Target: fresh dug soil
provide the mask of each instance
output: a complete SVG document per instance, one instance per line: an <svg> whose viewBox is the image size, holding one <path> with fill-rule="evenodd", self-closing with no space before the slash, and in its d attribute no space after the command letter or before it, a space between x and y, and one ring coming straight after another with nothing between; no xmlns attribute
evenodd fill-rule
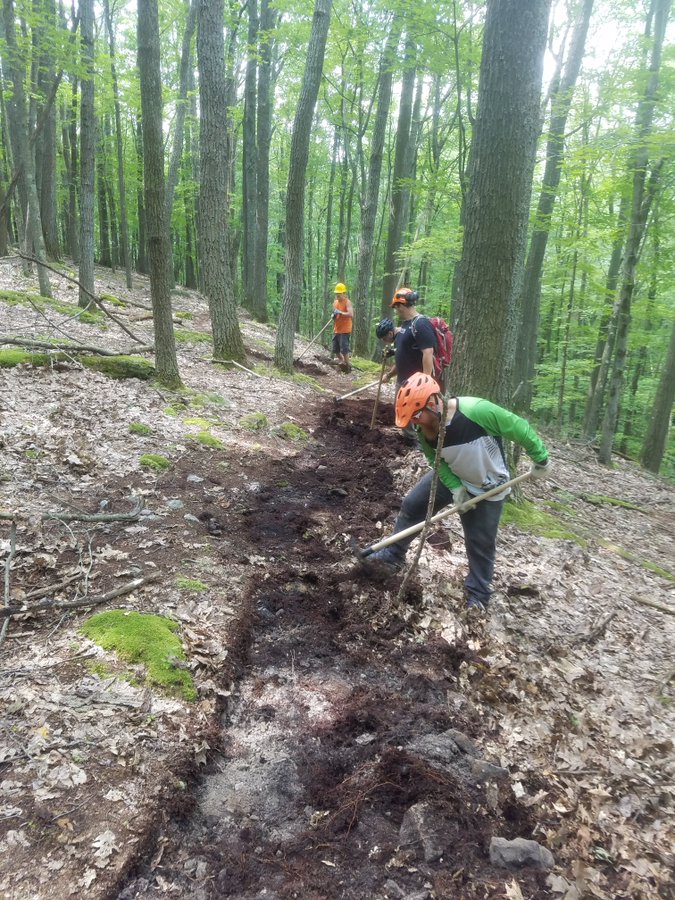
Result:
<svg viewBox="0 0 675 900"><path fill-rule="evenodd" d="M410 640L415 607L422 607L421 586L413 587L404 611L396 605L396 584L373 583L351 559L351 535L362 533L364 542L374 537L373 524L386 514L393 489L389 460L407 449L396 435L370 430L371 404L325 401L317 411L316 444L269 476L269 469L249 472L247 506L223 517L223 561L252 552L265 561L247 596L249 643L234 693L223 716L222 745L198 794L198 809L186 821L170 823L161 836L162 862L144 863L120 897L157 897L167 890L178 896L344 898L419 896L503 896L503 875L487 863L490 837L532 837L536 822L531 809L520 808L494 778L472 739L481 737L481 720L458 693L459 667L476 655L466 641ZM544 874L531 872L519 883L526 896L541 896ZM424 821L421 832L409 820L418 812ZM392 409L381 409L383 424L391 421ZM493 768L503 782L505 770Z"/></svg>

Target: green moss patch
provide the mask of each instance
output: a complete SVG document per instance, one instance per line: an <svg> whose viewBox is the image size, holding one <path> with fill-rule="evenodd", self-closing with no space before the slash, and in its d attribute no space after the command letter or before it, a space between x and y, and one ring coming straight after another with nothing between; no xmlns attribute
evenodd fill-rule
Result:
<svg viewBox="0 0 675 900"><path fill-rule="evenodd" d="M195 417L189 417L182 420L185 425L194 426L198 426L203 429L208 429L213 423L209 420L205 418Z"/></svg>
<svg viewBox="0 0 675 900"><path fill-rule="evenodd" d="M173 314L176 319L183 320L191 320L193 317L193 313L189 311L177 311Z"/></svg>
<svg viewBox="0 0 675 900"><path fill-rule="evenodd" d="M599 495L583 495L583 499L587 502L593 505L600 506L606 505L635 510L641 510L642 508L638 505L631 502L607 496Z"/></svg>
<svg viewBox="0 0 675 900"><path fill-rule="evenodd" d="M212 435L209 432L203 431L195 435L189 435L190 438L211 449L223 449L225 445L222 441Z"/></svg>
<svg viewBox="0 0 675 900"><path fill-rule="evenodd" d="M34 352L17 349L2 349L0 353L0 368L7 367L13 367L24 364L39 367L48 366L55 362L69 362L77 359L84 367L97 371L114 379L135 378L147 380L153 376L155 371L154 366L149 362L141 358L129 356L102 357L59 352Z"/></svg>
<svg viewBox="0 0 675 900"><path fill-rule="evenodd" d="M141 467L150 469L156 471L164 471L171 468L171 461L165 457L159 454L143 454L139 460Z"/></svg>
<svg viewBox="0 0 675 900"><path fill-rule="evenodd" d="M267 417L262 412L253 412L246 415L239 420L239 425L244 429L255 432L264 430L268 428L269 424Z"/></svg>
<svg viewBox="0 0 675 900"><path fill-rule="evenodd" d="M585 547L588 543L583 537L567 528L554 516L540 509L530 501L524 501L518 504L511 502L505 502L502 517L502 523L514 525L521 529L543 537L573 541Z"/></svg>
<svg viewBox="0 0 675 900"><path fill-rule="evenodd" d="M179 626L175 621L161 616L138 613L120 609L103 612L93 616L83 624L80 632L104 649L116 652L119 657L133 664L143 663L147 670L147 681L187 700L195 700L196 692L191 675L183 669L175 666L174 661L184 661L185 656L180 639L176 633Z"/></svg>
<svg viewBox="0 0 675 900"><path fill-rule="evenodd" d="M286 440L300 443L305 442L309 439L309 435L302 428L291 422L285 422L273 429L274 434Z"/></svg>
<svg viewBox="0 0 675 900"><path fill-rule="evenodd" d="M208 585L198 579L193 579L179 574L176 579L176 583L179 588L199 593L203 592L208 590Z"/></svg>
<svg viewBox="0 0 675 900"><path fill-rule="evenodd" d="M207 343L211 341L211 336L208 332L196 331L186 329L176 328L174 332L176 340L181 343Z"/></svg>
<svg viewBox="0 0 675 900"><path fill-rule="evenodd" d="M10 305L20 305L36 308L42 311L51 310L69 316L78 318L82 322L99 325L104 317L102 312L92 304L85 310L74 304L64 303L55 299L43 297L26 292L7 290L0 290L0 302L4 302Z"/></svg>
<svg viewBox="0 0 675 900"><path fill-rule="evenodd" d="M128 429L131 434L144 435L149 435L153 433L152 427L140 422L133 422L129 424Z"/></svg>
<svg viewBox="0 0 675 900"><path fill-rule="evenodd" d="M127 308L128 304L120 299L111 294L107 293L103 293L99 296L101 300L113 306L123 308Z"/></svg>

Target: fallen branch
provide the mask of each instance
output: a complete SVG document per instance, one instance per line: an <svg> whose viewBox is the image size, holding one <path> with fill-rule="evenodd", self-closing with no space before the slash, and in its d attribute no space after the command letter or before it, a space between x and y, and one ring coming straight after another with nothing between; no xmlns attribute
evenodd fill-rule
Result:
<svg viewBox="0 0 675 900"><path fill-rule="evenodd" d="M675 607L665 604L643 597L634 595L630 598L636 602L654 608L672 615L675 615Z"/></svg>
<svg viewBox="0 0 675 900"><path fill-rule="evenodd" d="M10 549L5 564L4 587L4 603L5 611L10 608L10 588L11 578L10 580L11 565L16 552L16 523L12 522L10 528ZM0 631L0 645L5 640L9 625L9 618L7 618Z"/></svg>
<svg viewBox="0 0 675 900"><path fill-rule="evenodd" d="M232 365L242 370L255 377L262 378L266 377L249 369L237 362L233 360L225 360L213 358L212 357L211 362L223 365Z"/></svg>
<svg viewBox="0 0 675 900"><path fill-rule="evenodd" d="M142 497L135 497L132 509L126 513L97 513L93 514L81 513L71 513L49 512L38 514L37 518L41 521L50 520L65 522L79 521L93 523L100 523L122 521L136 521L145 505ZM34 514L23 512L10 512L0 510L0 520L24 520L33 518Z"/></svg>
<svg viewBox="0 0 675 900"><path fill-rule="evenodd" d="M63 588L83 578L83 572L79 572L57 583L32 591L25 595L25 600L29 600L38 599Z"/></svg>
<svg viewBox="0 0 675 900"><path fill-rule="evenodd" d="M0 618L8 618L52 609L65 610L102 605L118 597L126 595L148 584L158 581L161 577L161 573L155 572L127 583L97 598L87 597L74 601L57 601L50 599L41 602L29 607L19 609L10 607L0 610Z"/></svg>
<svg viewBox="0 0 675 900"><path fill-rule="evenodd" d="M146 352L151 352L155 349L153 345L148 345L123 351L112 351L92 345L69 343L58 343L33 339L28 339L12 336L0 336L0 344L8 344L31 348L60 351L89 353L109 357L114 357L140 354Z"/></svg>

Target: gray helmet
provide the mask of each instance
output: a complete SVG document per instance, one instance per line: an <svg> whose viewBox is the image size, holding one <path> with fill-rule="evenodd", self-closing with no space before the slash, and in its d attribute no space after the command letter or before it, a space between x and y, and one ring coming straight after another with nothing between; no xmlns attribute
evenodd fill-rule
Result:
<svg viewBox="0 0 675 900"><path fill-rule="evenodd" d="M385 318L379 322L376 328L376 335L378 339L382 339L389 333L395 329L393 321L389 318Z"/></svg>

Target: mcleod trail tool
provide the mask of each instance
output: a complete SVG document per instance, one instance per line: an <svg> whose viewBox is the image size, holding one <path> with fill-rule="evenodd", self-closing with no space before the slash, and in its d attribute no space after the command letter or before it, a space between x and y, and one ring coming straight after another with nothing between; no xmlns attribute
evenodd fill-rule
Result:
<svg viewBox="0 0 675 900"><path fill-rule="evenodd" d="M359 393L378 384L378 381L374 381L369 383L346 394L339 397L335 398L336 402L346 399Z"/></svg>
<svg viewBox="0 0 675 900"><path fill-rule="evenodd" d="M378 387L372 414L370 426L372 431L375 427L377 414L382 384L385 372L385 368L387 360L386 354L383 354L382 366L379 380Z"/></svg>
<svg viewBox="0 0 675 900"><path fill-rule="evenodd" d="M457 512L463 512L483 501L502 492L506 489L531 478L531 472L528 471L482 494L474 496L471 500L463 504L457 504L440 511L429 519L429 524L433 524ZM423 521L419 523L392 535L362 550L357 554L360 559L365 559L376 551L422 531L427 522Z"/></svg>
<svg viewBox="0 0 675 900"><path fill-rule="evenodd" d="M310 342L303 352L302 352L296 361L300 361L303 357L331 323L333 320L332 316L328 321L318 333Z"/></svg>

